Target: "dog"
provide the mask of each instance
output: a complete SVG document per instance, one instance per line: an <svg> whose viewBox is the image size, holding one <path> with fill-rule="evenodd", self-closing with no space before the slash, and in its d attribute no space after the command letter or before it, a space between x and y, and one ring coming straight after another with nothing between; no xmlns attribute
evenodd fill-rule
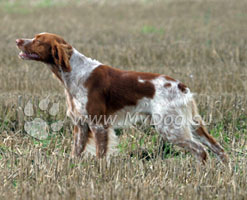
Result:
<svg viewBox="0 0 247 200"><path fill-rule="evenodd" d="M17 47L21 50L19 57L24 60L29 60L40 61L47 64L53 73L65 88L67 104L67 114L74 123L72 156L79 156L84 152L91 152L99 158L110 155L117 151L118 140L114 132L114 128L128 125L134 123L130 120L125 124L124 121L128 115L131 120L132 115L143 116L138 118L148 117L153 123L156 130L164 140L190 151L200 162L205 163L208 156L204 146L208 147L222 161L226 163L228 161L228 157L221 146L208 132L205 127L202 119L198 112L196 104L193 95L188 87L179 81L165 75L153 73L148 73L122 70L105 65L96 60L91 59L80 53L63 39L62 37L55 34L47 33L42 33L35 35L34 39L16 39ZM109 118L116 119L114 123L109 122Z"/></svg>

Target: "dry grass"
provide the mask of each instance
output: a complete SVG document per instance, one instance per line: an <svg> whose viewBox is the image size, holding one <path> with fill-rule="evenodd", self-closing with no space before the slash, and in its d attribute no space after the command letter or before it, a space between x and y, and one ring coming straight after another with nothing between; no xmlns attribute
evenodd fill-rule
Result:
<svg viewBox="0 0 247 200"><path fill-rule="evenodd" d="M62 4L51 1L36 1L30 5L28 0L11 3L6 1L0 2L1 51L0 58L0 178L0 199L245 199L247 195L247 82L247 14L247 4L245 0L233 1L159 1L155 3L148 1L129 1L97 3L93 2ZM228 167L223 166L212 156L205 167L198 165L190 154L179 151L174 147L166 145L165 156L161 157L159 137L152 128L139 129L138 127L118 132L120 136L120 155L114 158L108 163L104 160L99 161L94 158L70 159L71 129L70 119L66 119L63 129L57 133L51 133L47 140L39 141L27 135L23 129L23 122L39 117L49 122L66 118L62 86L53 78L46 66L40 63L20 61L17 56L18 51L15 47L15 39L19 37L31 37L35 34L43 31L58 33L81 52L104 63L124 69L162 73L181 80L188 85L197 96L200 112L209 123L208 128L230 154L230 163ZM60 112L55 118L37 108L38 101L48 95L55 102L60 102ZM36 107L34 117L27 117L22 114L24 106L30 98ZM143 151L147 153L143 159Z"/></svg>

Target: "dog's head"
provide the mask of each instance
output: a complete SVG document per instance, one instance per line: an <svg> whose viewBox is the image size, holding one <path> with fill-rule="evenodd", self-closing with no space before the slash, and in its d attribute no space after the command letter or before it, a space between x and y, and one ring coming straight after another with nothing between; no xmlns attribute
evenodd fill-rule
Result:
<svg viewBox="0 0 247 200"><path fill-rule="evenodd" d="M34 39L17 39L16 42L17 46L21 51L19 55L20 59L30 60L34 60L39 61L59 67L61 67L63 71L69 72L71 69L70 65L69 60L72 54L72 46L67 43L63 38L55 34L47 33L42 33L35 35Z"/></svg>

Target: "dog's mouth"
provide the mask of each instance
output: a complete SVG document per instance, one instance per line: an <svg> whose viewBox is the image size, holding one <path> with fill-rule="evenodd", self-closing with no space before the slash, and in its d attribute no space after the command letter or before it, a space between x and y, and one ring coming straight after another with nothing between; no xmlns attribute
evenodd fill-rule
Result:
<svg viewBox="0 0 247 200"><path fill-rule="evenodd" d="M27 60L32 60L39 59L40 58L38 54L26 52L27 51L22 51L19 53L19 57L22 59Z"/></svg>

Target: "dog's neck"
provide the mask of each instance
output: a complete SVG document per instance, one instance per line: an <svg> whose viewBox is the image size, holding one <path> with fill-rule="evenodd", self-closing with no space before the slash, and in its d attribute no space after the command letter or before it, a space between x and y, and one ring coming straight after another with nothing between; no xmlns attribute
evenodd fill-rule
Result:
<svg viewBox="0 0 247 200"><path fill-rule="evenodd" d="M96 68L94 67L102 64L99 61L95 60L92 59L87 57L79 52L75 49L73 47L73 52L70 58L70 64L73 72L75 70L86 71L91 69L92 68Z"/></svg>
<svg viewBox="0 0 247 200"><path fill-rule="evenodd" d="M60 71L60 76L63 83L66 89L72 91L70 90L76 87L77 88L83 85L93 70L97 67L101 65L102 64L98 61L87 57L79 52L75 49L73 47L73 52L70 58L70 62L71 70L70 72L65 72L61 70Z"/></svg>

